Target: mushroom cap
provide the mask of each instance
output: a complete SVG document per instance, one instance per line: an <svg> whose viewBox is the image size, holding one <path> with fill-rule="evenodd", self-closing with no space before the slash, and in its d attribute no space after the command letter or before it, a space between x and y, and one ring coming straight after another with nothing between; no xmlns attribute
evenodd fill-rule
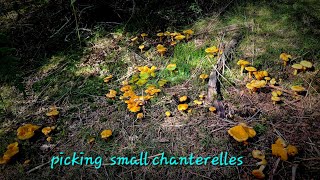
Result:
<svg viewBox="0 0 320 180"><path fill-rule="evenodd" d="M271 92L272 96L277 97L278 95L279 94L275 91L273 91Z"/></svg>
<svg viewBox="0 0 320 180"><path fill-rule="evenodd" d="M248 133L245 130L243 126L239 125L235 126L229 129L228 131L229 135L231 135L236 141L241 142L246 141L249 137Z"/></svg>
<svg viewBox="0 0 320 180"><path fill-rule="evenodd" d="M185 30L182 32L185 34L187 34L191 35L195 32L193 30L189 29Z"/></svg>
<svg viewBox="0 0 320 180"><path fill-rule="evenodd" d="M304 60L300 62L301 65L308 68L311 68L313 64L309 61Z"/></svg>
<svg viewBox="0 0 320 180"><path fill-rule="evenodd" d="M166 111L165 114L167 117L170 117L171 115L170 111Z"/></svg>
<svg viewBox="0 0 320 180"><path fill-rule="evenodd" d="M272 155L279 156L281 159L282 160L286 161L288 158L287 150L281 145L277 144L272 144L272 148L271 146L272 151Z"/></svg>
<svg viewBox="0 0 320 180"><path fill-rule="evenodd" d="M275 102L281 101L281 98L277 96L272 96L271 99L273 101L277 101Z"/></svg>
<svg viewBox="0 0 320 180"><path fill-rule="evenodd" d="M188 104L179 104L178 106L178 110L183 111L187 109L188 109Z"/></svg>
<svg viewBox="0 0 320 180"><path fill-rule="evenodd" d="M262 160L261 158L261 161L255 164L258 165L265 165L263 166L267 165L267 161L264 157Z"/></svg>
<svg viewBox="0 0 320 180"><path fill-rule="evenodd" d="M142 33L141 36L144 37L148 36L148 34L144 33Z"/></svg>
<svg viewBox="0 0 320 180"><path fill-rule="evenodd" d="M256 178L261 179L265 178L265 177L264 173L260 170L258 169L256 169L252 171L252 173Z"/></svg>
<svg viewBox="0 0 320 180"><path fill-rule="evenodd" d="M199 77L202 79L206 79L210 76L207 74L201 74Z"/></svg>
<svg viewBox="0 0 320 180"><path fill-rule="evenodd" d="M166 69L169 69L167 70L172 71L176 69L176 64L171 64L167 65Z"/></svg>
<svg viewBox="0 0 320 180"><path fill-rule="evenodd" d="M170 36L171 33L169 31L165 31L164 34L166 36Z"/></svg>
<svg viewBox="0 0 320 180"><path fill-rule="evenodd" d="M252 156L255 158L263 160L261 159L265 159L265 154L263 153L259 150L253 150L252 152Z"/></svg>
<svg viewBox="0 0 320 180"><path fill-rule="evenodd" d="M211 46L213 47L206 48L205 51L207 53L212 53L210 54L216 53L220 50L215 46Z"/></svg>
<svg viewBox="0 0 320 180"><path fill-rule="evenodd" d="M145 46L143 44L139 46L139 50L140 48L142 50Z"/></svg>
<svg viewBox="0 0 320 180"><path fill-rule="evenodd" d="M256 71L258 70L254 67L245 67L245 68L247 71L252 72Z"/></svg>
<svg viewBox="0 0 320 180"><path fill-rule="evenodd" d="M212 106L209 108L210 113L211 112L215 112L216 110L216 108Z"/></svg>
<svg viewBox="0 0 320 180"><path fill-rule="evenodd" d="M156 47L156 49L166 48L161 44L158 44Z"/></svg>
<svg viewBox="0 0 320 180"><path fill-rule="evenodd" d="M174 37L176 38L174 39L178 40L182 40L186 37L183 35L178 35Z"/></svg>
<svg viewBox="0 0 320 180"><path fill-rule="evenodd" d="M171 41L170 44L172 46L176 45L178 43L175 41Z"/></svg>
<svg viewBox="0 0 320 180"><path fill-rule="evenodd" d="M156 34L159 38L160 37L165 36L163 35L165 34L161 32Z"/></svg>
<svg viewBox="0 0 320 180"><path fill-rule="evenodd" d="M278 90L276 91L275 91L279 97L280 96L282 95L282 91Z"/></svg>
<svg viewBox="0 0 320 180"><path fill-rule="evenodd" d="M266 85L266 81L262 80L254 80L252 81L251 82L252 86L256 88L261 88L265 86Z"/></svg>
<svg viewBox="0 0 320 180"><path fill-rule="evenodd" d="M188 97L187 96L183 96L179 98L179 101L182 102L186 101Z"/></svg>
<svg viewBox="0 0 320 180"><path fill-rule="evenodd" d="M286 53L282 53L281 55L280 53L280 59L282 59L284 61L289 61L290 58L291 60L292 56Z"/></svg>
<svg viewBox="0 0 320 180"><path fill-rule="evenodd" d="M237 62L237 65L244 66L249 64L251 63L245 60L241 59Z"/></svg>
<svg viewBox="0 0 320 180"><path fill-rule="evenodd" d="M22 126L17 129L17 135L18 139L23 140L29 139L29 138L33 137L34 133L34 131L40 128L41 127L36 125L30 124L26 124Z"/></svg>
<svg viewBox="0 0 320 180"><path fill-rule="evenodd" d="M159 48L156 50L160 53L166 52L167 50L167 48L166 48L162 47L164 48Z"/></svg>
<svg viewBox="0 0 320 180"><path fill-rule="evenodd" d="M201 105L202 103L202 101L196 100L193 101L193 102L198 105Z"/></svg>
<svg viewBox="0 0 320 180"><path fill-rule="evenodd" d="M287 143L286 142L283 138L279 137L278 138L275 142L275 144L285 147L287 146Z"/></svg>
<svg viewBox="0 0 320 180"><path fill-rule="evenodd" d="M248 126L244 123L239 123L240 127L241 125L247 133L250 138L254 137L256 135L256 131L251 127Z"/></svg>
<svg viewBox="0 0 320 180"><path fill-rule="evenodd" d="M139 37L135 37L130 40L133 41L133 42L137 40L138 38Z"/></svg>
<svg viewBox="0 0 320 180"><path fill-rule="evenodd" d="M42 129L42 133L47 136L52 130L51 127L45 127Z"/></svg>
<svg viewBox="0 0 320 180"><path fill-rule="evenodd" d="M276 85L276 80L277 79L273 78L270 80L270 84L274 85L275 83Z"/></svg>
<svg viewBox="0 0 320 180"><path fill-rule="evenodd" d="M110 89L108 94L106 94L106 97L110 98L114 98L116 96L117 92L117 91L111 89L111 91Z"/></svg>
<svg viewBox="0 0 320 180"><path fill-rule="evenodd" d="M289 156L296 156L294 155L298 154L298 150L295 146L291 145L288 145L287 148L287 152Z"/></svg>
<svg viewBox="0 0 320 180"><path fill-rule="evenodd" d="M298 92L304 91L306 89L304 87L300 86L291 86L291 90Z"/></svg>
<svg viewBox="0 0 320 180"><path fill-rule="evenodd" d="M302 69L304 67L300 64L293 64L291 67L295 69Z"/></svg>
<svg viewBox="0 0 320 180"><path fill-rule="evenodd" d="M263 79L267 80L271 80L271 78L270 77L266 77Z"/></svg>
<svg viewBox="0 0 320 180"><path fill-rule="evenodd" d="M246 86L248 89L253 90L257 87L254 87L252 83L247 83Z"/></svg>
<svg viewBox="0 0 320 180"><path fill-rule="evenodd" d="M108 129L107 130L103 130L101 133L101 138L105 139L106 138L110 137L112 134L112 130Z"/></svg>
<svg viewBox="0 0 320 180"><path fill-rule="evenodd" d="M143 113L138 113L137 115L137 119L142 119L144 117Z"/></svg>

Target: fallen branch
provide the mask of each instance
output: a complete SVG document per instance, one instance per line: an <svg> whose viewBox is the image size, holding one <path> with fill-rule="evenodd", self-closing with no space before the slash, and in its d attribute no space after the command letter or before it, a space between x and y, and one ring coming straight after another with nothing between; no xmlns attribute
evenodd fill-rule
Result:
<svg viewBox="0 0 320 180"><path fill-rule="evenodd" d="M223 71L226 64L230 56L232 51L236 46L241 38L241 34L236 32L232 39L228 44L223 51L223 53L219 57L217 63L213 68L211 72L209 77L208 88L208 93L207 97L206 104L212 104L213 99L213 101L218 113L221 118L225 118L225 114L223 106L221 101L219 101L223 99L221 92L221 86L219 78L221 76L222 78ZM219 48L221 48L225 45L221 44L220 43ZM217 99L218 100L214 100L215 99Z"/></svg>

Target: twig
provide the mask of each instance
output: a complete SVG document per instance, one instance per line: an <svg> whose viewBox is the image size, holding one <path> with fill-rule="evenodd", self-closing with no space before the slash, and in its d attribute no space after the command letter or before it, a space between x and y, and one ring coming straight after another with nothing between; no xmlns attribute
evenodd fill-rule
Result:
<svg viewBox="0 0 320 180"><path fill-rule="evenodd" d="M50 163L50 161L49 161L45 163L35 167L35 168L32 169L27 172L27 174L28 174L43 167L44 166Z"/></svg>
<svg viewBox="0 0 320 180"><path fill-rule="evenodd" d="M277 168L280 161L280 159L279 157L275 163L274 162L274 167L273 168L269 179L272 180L273 180L273 176L275 173Z"/></svg>
<svg viewBox="0 0 320 180"><path fill-rule="evenodd" d="M296 178L296 173L298 165L299 164L294 164L292 167L292 180L295 180Z"/></svg>

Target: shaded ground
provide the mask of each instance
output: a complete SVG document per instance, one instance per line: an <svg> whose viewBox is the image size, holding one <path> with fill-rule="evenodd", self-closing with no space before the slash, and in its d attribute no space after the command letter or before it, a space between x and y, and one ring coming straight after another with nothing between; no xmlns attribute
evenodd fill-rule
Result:
<svg viewBox="0 0 320 180"><path fill-rule="evenodd" d="M40 133L29 141L21 142L21 151L14 161L0 168L6 179L27 178L40 178L69 179L91 177L99 179L109 178L138 179L253 179L251 172L255 167L256 160L251 157L251 150L258 149L264 151L268 162L265 172L267 178L282 179L290 179L293 165L298 164L296 179L312 179L319 175L320 154L319 127L320 123L319 98L320 83L319 66L319 23L320 15L317 1L297 2L269 2L235 3L221 15L215 15L200 19L189 26L197 33L188 43L180 43L175 48L171 48L164 58L158 57L151 40L149 53L140 54L138 47L128 45L131 38L142 31L137 27L136 32L126 33L122 28L116 29L110 33L99 29L94 31L92 36L80 50L60 52L66 46L59 46L57 50L44 57L39 66L23 77L26 97L14 86L5 83L1 87L1 108L0 153L4 152L8 144L16 140L16 129L24 123L32 123L44 126L57 125L57 129L52 135L53 141L49 144ZM244 165L238 167L192 166L160 166L133 167L129 166L104 166L98 170L91 167L58 167L51 171L46 163L61 151L70 154L75 151L85 151L86 155L101 156L106 160L115 155L138 155L142 150L154 155L164 152L170 156L184 156L193 153L199 156L215 155L223 151L227 151L234 156L244 156ZM193 107L192 114L182 113L177 110L176 98L185 95L195 100L201 92L206 92L207 85L198 78L201 73L210 73L214 61L210 62L205 57L204 49L210 46L229 41L233 33L230 26L234 26L245 35L239 46L233 54L232 61L225 72L222 84L225 108L228 115L226 119L221 119L205 107ZM104 97L111 88L119 91L121 81L129 80L135 66L154 65L158 67L157 78L167 78L170 82L157 97L146 104L144 109L145 119L136 120L136 114L129 112L123 102L110 100ZM308 90L306 95L297 100L289 94L284 93L284 103L274 106L270 100L270 89L250 95L244 86L249 79L240 75L236 62L240 58L247 58L256 68L269 70L270 76L281 80L280 87L289 90L291 85L301 84ZM287 161L282 161L276 166L277 158L271 155L271 144L281 135L288 142L298 147L299 155ZM246 122L257 131L257 136L249 141L246 146L233 140L226 131L239 122ZM314 64L314 70L293 77L290 67L283 68L279 56L281 52L287 52L294 57L291 64L306 59L311 60ZM56 105L60 113L58 119L52 120L45 115L50 105ZM112 138L106 142L99 138L102 129L110 129L114 131ZM179 71L173 76L163 70L170 63L176 63ZM110 74L114 76L113 80L107 84L103 82L103 78ZM27 171L42 164L46 165L26 175ZM47 151L39 148L44 144L53 147ZM168 118L163 114L168 110L174 115ZM91 137L95 137L94 145L87 143ZM155 32L150 31L151 39L156 39ZM26 159L32 160L28 165L22 165ZM49 45L58 45L48 41ZM20 50L29 47L23 45ZM30 49L40 47L36 45Z"/></svg>

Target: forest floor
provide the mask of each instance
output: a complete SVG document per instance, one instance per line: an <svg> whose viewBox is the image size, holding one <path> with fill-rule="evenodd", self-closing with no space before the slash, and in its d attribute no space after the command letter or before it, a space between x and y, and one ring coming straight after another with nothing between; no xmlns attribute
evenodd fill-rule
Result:
<svg viewBox="0 0 320 180"><path fill-rule="evenodd" d="M92 35L82 46L80 50L65 50L48 57L43 65L22 78L25 88L24 94L11 84L2 84L0 88L1 101L0 106L0 154L4 153L9 143L19 142L19 152L8 164L0 166L0 171L5 179L69 179L90 177L100 179L253 179L252 170L257 169L257 160L252 157L251 150L260 150L264 152L268 163L264 171L266 178L271 179L316 179L320 174L320 101L320 62L320 9L319 4L307 3L284 4L262 3L247 3L231 7L221 14L216 14L199 20L185 27L170 27L164 30L181 32L186 29L191 29L195 32L188 41L184 40L172 47L168 45L170 38L165 39L161 43L155 31L144 32L137 27L135 32L124 32L121 25L110 32L99 29L89 31ZM150 161L163 152L168 156L188 156L191 152L196 156L214 156L227 151L230 156L243 156L243 166L214 166L210 164L197 166L151 166L109 166L111 156L139 156L140 152L148 152ZM207 58L205 48L229 42L235 33L240 33L242 37L225 67L223 74L220 78L223 99L221 100L227 118L220 118L217 113L208 111L211 105L197 105L193 103L202 94L207 95L208 83L198 78L202 74L210 74L219 57ZM252 94L245 86L251 81L246 73L241 76L240 69L236 62L240 59L246 59L259 70L267 70L270 77L277 80L277 87L283 91L282 102L275 104L271 101L271 89L269 85ZM148 85L155 85L162 91L141 105L142 119L137 119L137 113L130 112L125 102L120 98L124 80L134 87L134 92L138 95L144 95ZM57 166L50 170L52 156L58 156L60 151L71 156L73 152L85 152L84 156L101 156L104 160L102 167L97 169L91 166ZM272 154L271 147L279 136L298 148L298 154L284 162ZM28 122L42 127L53 126L57 127L48 135L53 139L49 142L39 129L30 140L17 140L17 129ZM253 127L257 134L246 143L237 142L226 131L241 122ZM137 68L143 66L156 66L155 77L149 77L146 85L139 86L134 83L139 79ZM300 72L294 77L291 65L307 59L313 63L313 68L305 72ZM177 107L181 96L187 96L189 100L189 112L179 111ZM296 97L290 87L294 85L301 85L306 89L305 93ZM279 57L284 51L293 57L285 67ZM159 43L164 44L169 50L161 57L155 47ZM52 106L56 106L59 113L58 117L51 118L46 115ZM112 136L106 140L101 138L100 133L106 129L112 129ZM111 89L117 91L117 96L113 99L105 97ZM168 64L176 64L176 71L170 73L166 68ZM167 84L162 87L156 84L162 79L167 79ZM139 36L142 32L150 35L143 40ZM146 48L142 53L138 47L143 42ZM138 37L138 43L132 43L131 38ZM104 82L104 77L113 76L108 82ZM165 111L171 111L171 117L166 116Z"/></svg>

